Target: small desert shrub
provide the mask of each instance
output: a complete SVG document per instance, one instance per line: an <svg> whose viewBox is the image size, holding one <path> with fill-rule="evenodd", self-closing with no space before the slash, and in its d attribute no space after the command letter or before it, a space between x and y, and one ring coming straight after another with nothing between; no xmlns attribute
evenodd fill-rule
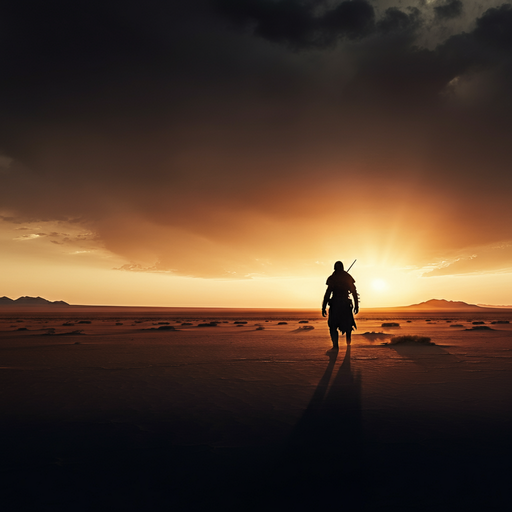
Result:
<svg viewBox="0 0 512 512"><path fill-rule="evenodd" d="M390 342L391 345L406 344L415 344L432 345L431 338L422 336L414 335L405 335L403 336L393 337Z"/></svg>

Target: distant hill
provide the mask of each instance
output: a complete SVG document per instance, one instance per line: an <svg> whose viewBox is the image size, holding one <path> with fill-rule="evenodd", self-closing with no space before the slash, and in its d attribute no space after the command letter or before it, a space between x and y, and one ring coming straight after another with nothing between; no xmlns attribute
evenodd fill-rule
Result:
<svg viewBox="0 0 512 512"><path fill-rule="evenodd" d="M432 299L427 301L412 305L400 307L400 309L432 310L483 310L487 308L472 304L470 304L460 301L450 301L442 299Z"/></svg>
<svg viewBox="0 0 512 512"><path fill-rule="evenodd" d="M66 307L70 305L63 301L49 301L41 297L36 297L24 296L14 300L8 297L4 296L0 298L0 306L27 306L38 307L45 306L62 307Z"/></svg>

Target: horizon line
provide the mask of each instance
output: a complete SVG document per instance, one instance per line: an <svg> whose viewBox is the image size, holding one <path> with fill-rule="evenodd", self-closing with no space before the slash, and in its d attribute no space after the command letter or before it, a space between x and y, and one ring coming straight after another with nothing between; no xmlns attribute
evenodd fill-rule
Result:
<svg viewBox="0 0 512 512"><path fill-rule="evenodd" d="M70 304L62 305L50 303L43 305L34 305L6 304L0 305L0 311L4 310L19 309L41 309L62 310L80 308L109 308L132 309L184 309L191 310L195 309L226 310L268 310L299 311L321 311L321 307L285 307L281 306L277 307L265 307L259 306L255 307L247 306L210 306L206 305L198 306L169 306L127 305L103 304ZM424 303L396 306L382 306L364 307L360 309L359 314L364 311L374 311L404 309L426 311L466 311L469 309L496 309L501 310L512 309L512 305L497 305L467 304L467 306L455 307L436 307L420 306ZM452 302L463 302L461 301L449 301Z"/></svg>

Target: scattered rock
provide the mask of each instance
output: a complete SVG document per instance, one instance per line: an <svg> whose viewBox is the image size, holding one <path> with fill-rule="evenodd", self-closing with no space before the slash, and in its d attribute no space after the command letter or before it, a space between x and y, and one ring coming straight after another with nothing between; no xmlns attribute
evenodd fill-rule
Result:
<svg viewBox="0 0 512 512"><path fill-rule="evenodd" d="M483 321L475 321L471 323L474 325L482 325L486 323Z"/></svg>
<svg viewBox="0 0 512 512"><path fill-rule="evenodd" d="M184 322L180 324L182 325L180 326L189 326L194 325L190 322Z"/></svg>
<svg viewBox="0 0 512 512"><path fill-rule="evenodd" d="M508 320L500 320L496 321L492 321L491 324L508 324L511 322Z"/></svg>
<svg viewBox="0 0 512 512"><path fill-rule="evenodd" d="M371 342L373 342L379 340L385 340L393 336L392 334L383 332L376 332L372 331L370 332L366 332L361 335L362 336Z"/></svg>
<svg viewBox="0 0 512 512"><path fill-rule="evenodd" d="M298 328L297 331L307 331L315 329L313 328L315 327L310 325L306 325Z"/></svg>
<svg viewBox="0 0 512 512"><path fill-rule="evenodd" d="M121 322L116 322L116 324L114 325L119 326L124 324Z"/></svg>
<svg viewBox="0 0 512 512"><path fill-rule="evenodd" d="M196 327L216 327L217 325L217 323L215 322L209 322L207 323L201 323Z"/></svg>
<svg viewBox="0 0 512 512"><path fill-rule="evenodd" d="M89 320L81 320L76 323L80 324L89 324L93 323Z"/></svg>
<svg viewBox="0 0 512 512"><path fill-rule="evenodd" d="M310 322L307 320L302 320L297 323L302 324L306 324Z"/></svg>
<svg viewBox="0 0 512 512"><path fill-rule="evenodd" d="M28 328L24 327L20 327L16 330L19 331L28 331Z"/></svg>
<svg viewBox="0 0 512 512"><path fill-rule="evenodd" d="M283 322L278 322L277 325L286 325L289 323L287 322L281 321Z"/></svg>
<svg viewBox="0 0 512 512"><path fill-rule="evenodd" d="M235 326L236 325L241 325L246 324L249 322L245 321L234 321Z"/></svg>
<svg viewBox="0 0 512 512"><path fill-rule="evenodd" d="M71 322L66 322L61 325L63 326L74 326L75 324Z"/></svg>
<svg viewBox="0 0 512 512"><path fill-rule="evenodd" d="M475 326L471 327L473 328L465 329L466 331L479 330L493 330L491 327L483 325L479 325Z"/></svg>
<svg viewBox="0 0 512 512"><path fill-rule="evenodd" d="M176 329L172 326L168 325L165 325L154 328L156 327L145 329L142 330L159 331L175 331Z"/></svg>
<svg viewBox="0 0 512 512"><path fill-rule="evenodd" d="M381 324L381 327L399 327L400 325L399 323L393 322L385 322Z"/></svg>
<svg viewBox="0 0 512 512"><path fill-rule="evenodd" d="M256 330L264 330L264 327L262 326L258 326L257 325Z"/></svg>

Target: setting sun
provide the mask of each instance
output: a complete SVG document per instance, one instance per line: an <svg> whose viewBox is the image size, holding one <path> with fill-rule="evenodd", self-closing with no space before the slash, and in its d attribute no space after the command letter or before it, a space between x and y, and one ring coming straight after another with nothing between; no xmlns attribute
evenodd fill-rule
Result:
<svg viewBox="0 0 512 512"><path fill-rule="evenodd" d="M385 291L388 287L387 282L382 279L374 279L372 283L372 288L376 291L381 292Z"/></svg>

